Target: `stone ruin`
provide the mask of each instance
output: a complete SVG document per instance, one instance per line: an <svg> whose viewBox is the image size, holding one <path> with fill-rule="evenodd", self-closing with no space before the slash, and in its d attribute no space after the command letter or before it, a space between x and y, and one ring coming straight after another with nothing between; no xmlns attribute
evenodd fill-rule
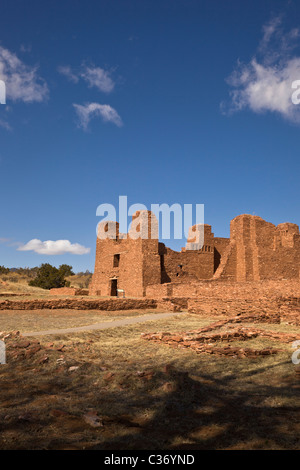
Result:
<svg viewBox="0 0 300 470"><path fill-rule="evenodd" d="M276 226L257 216L244 214L232 219L230 226L230 238L215 237L211 230L211 226L206 224L202 226L204 234L203 246L196 241L200 226L191 226L186 247L177 252L165 246L158 238L158 221L151 211L140 211L133 215L131 228L128 234L119 234L119 224L115 222L103 222L97 228L107 233L107 238L97 238L95 267L90 289L90 295L109 296L116 296L119 289L125 291L127 297L153 297L188 296L203 280L235 282L290 279L299 280L300 238L298 225L290 223L282 223ZM146 236L136 237L136 231Z"/></svg>

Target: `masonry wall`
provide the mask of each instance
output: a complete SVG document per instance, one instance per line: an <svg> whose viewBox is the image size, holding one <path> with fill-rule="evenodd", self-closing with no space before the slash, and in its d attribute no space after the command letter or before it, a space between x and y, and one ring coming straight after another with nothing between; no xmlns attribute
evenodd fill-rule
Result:
<svg viewBox="0 0 300 470"><path fill-rule="evenodd" d="M223 253L219 267L214 275L214 279L221 279L230 278L236 281L252 281L268 279L299 279L300 243L299 229L297 225L288 223L280 224L277 227L257 216L244 214L237 217L231 221L231 228L230 243Z"/></svg>
<svg viewBox="0 0 300 470"><path fill-rule="evenodd" d="M165 247L165 249L160 251L162 252L164 270L162 276L162 282L172 282L180 280L183 281L189 279L208 279L212 277L214 272L214 251L193 251L177 252Z"/></svg>
<svg viewBox="0 0 300 470"><path fill-rule="evenodd" d="M250 302L254 300L266 301L280 297L293 299L300 299L300 285L297 278L292 280L267 280L240 282L231 282L230 280L206 281L198 281L191 284L175 283L147 287L147 297L149 292L149 298L160 298L155 296L155 292L161 289L160 293L162 297L187 297L205 300L209 298L213 304L214 300L224 299L241 302L247 299ZM300 300L297 305L300 306Z"/></svg>
<svg viewBox="0 0 300 470"><path fill-rule="evenodd" d="M220 264L222 257L223 257L226 250L230 243L230 239L228 238L215 237L213 241L214 251L214 272L217 270Z"/></svg>
<svg viewBox="0 0 300 470"><path fill-rule="evenodd" d="M164 244L160 244L160 254L162 258L162 282L186 282L194 280L209 279L213 277L214 272L220 261L221 255L226 245L226 240L229 244L229 239L216 239L211 231L211 225L204 224L203 226L196 225L190 228L186 247L179 252L175 252L169 248L166 248ZM216 257L215 240L218 240L218 244L220 252Z"/></svg>
<svg viewBox="0 0 300 470"><path fill-rule="evenodd" d="M80 288L64 287L60 288L54 288L50 289L50 293L51 295L55 295L78 296L89 295L89 290Z"/></svg>
<svg viewBox="0 0 300 470"><path fill-rule="evenodd" d="M138 218L140 213L138 212L133 215L133 225L128 234L119 234L119 225L115 222L106 223L107 227L103 228L103 224L98 227L98 235L106 231L107 238L97 238L95 267L90 289L90 294L105 296L116 295L116 288L125 291L126 296L140 297L145 295L145 289L148 285L161 282L161 274L160 257L158 251L158 243L156 225L152 226L151 214L147 213L143 214ZM157 237L152 240L151 236ZM150 237L147 239L142 237Z"/></svg>
<svg viewBox="0 0 300 470"><path fill-rule="evenodd" d="M145 285L149 284L151 276L157 283L160 282L160 263L159 256L143 245L143 240L120 239L115 241L110 239L102 240L97 239L97 254L94 273L90 290L91 295L111 296L112 292L112 281L117 280L117 288L125 290L126 296L143 296ZM115 255L119 256L118 266L114 266Z"/></svg>
<svg viewBox="0 0 300 470"><path fill-rule="evenodd" d="M143 276L142 283L142 288L143 292L142 295L145 295L146 291L146 287L153 284L157 284L161 282L161 259L158 250L158 240L141 240L142 262L142 272Z"/></svg>
<svg viewBox="0 0 300 470"><path fill-rule="evenodd" d="M125 291L126 296L140 297L145 295L157 298L170 297L185 297L199 295L198 283L207 280L236 282L284 279L299 279L300 253L300 238L298 225L287 223L279 224L277 227L257 216L243 214L232 220L230 227L230 239L213 236L210 225L198 225L191 227L186 247L179 252L174 251L158 241L158 229L156 217L148 211L141 211L134 214L128 235L120 234L117 222L109 222L98 228L112 236L105 238L97 238L95 269L90 289L90 294L105 296L115 295L117 288Z"/></svg>

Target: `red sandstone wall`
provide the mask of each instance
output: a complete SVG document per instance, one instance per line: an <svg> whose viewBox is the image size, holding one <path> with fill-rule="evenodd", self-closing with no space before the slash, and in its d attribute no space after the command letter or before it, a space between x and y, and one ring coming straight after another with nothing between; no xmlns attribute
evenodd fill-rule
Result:
<svg viewBox="0 0 300 470"><path fill-rule="evenodd" d="M125 290L125 296L145 296L148 286L177 281L186 283L192 280L212 278L215 268L214 236L209 225L204 225L204 245L201 250L194 250L184 249L180 252L176 252L166 247L155 238L151 238L149 230L150 225L154 220L154 230L157 226L155 220L151 214L142 212L134 214L132 225L125 239L119 232L118 223L109 222L99 228L111 236L107 239L97 238L96 256L94 273L90 288L90 295L96 295L107 296L111 295L111 283L113 279L117 280L117 288ZM148 235L148 239L139 238L134 240L133 228L137 228L140 233ZM218 239L219 251L223 251L226 244L226 239ZM118 266L114 265L114 255L120 256ZM157 237L155 229L153 234Z"/></svg>
<svg viewBox="0 0 300 470"><path fill-rule="evenodd" d="M215 237L214 240L214 272L217 270L220 264L222 258L228 247L230 243L230 239L228 238Z"/></svg>
<svg viewBox="0 0 300 470"><path fill-rule="evenodd" d="M185 277L190 277L194 279L208 279L212 277L214 272L214 255L213 251L208 252L202 251L193 251L191 250L183 252L176 252L166 247L163 255L165 272L168 282L177 281L181 278L183 282Z"/></svg>
<svg viewBox="0 0 300 470"><path fill-rule="evenodd" d="M142 295L145 295L147 286L160 283L161 281L161 261L159 253L158 244L158 240L141 240L142 260L142 269L143 277L142 281L143 287L143 291Z"/></svg>
<svg viewBox="0 0 300 470"><path fill-rule="evenodd" d="M220 261L222 254L229 242L229 239L223 238L215 238L210 225L205 224L203 227L204 240L202 248L198 250L189 248L196 248L196 236L199 226L195 226L191 227L186 247L180 252L176 252L164 246L160 248L160 252L163 258L163 265L164 269L162 275L162 282L181 282L185 283L192 280L211 279ZM219 251L216 253L215 244L217 244Z"/></svg>
<svg viewBox="0 0 300 470"><path fill-rule="evenodd" d="M50 289L50 294L53 295L79 295L77 296L85 295L89 295L89 291L86 289L74 288L68 287L64 287L62 288L56 288Z"/></svg>
<svg viewBox="0 0 300 470"><path fill-rule="evenodd" d="M143 296L143 265L142 240L121 239L115 240L97 240L96 259L94 273L90 289L91 295L99 295L104 296L111 295L111 279L117 279L118 288L125 290L125 296ZM114 266L114 255L120 254L119 266Z"/></svg>
<svg viewBox="0 0 300 470"><path fill-rule="evenodd" d="M264 279L299 279L300 251L300 240L299 229L297 225L287 223L281 224L277 227L256 216L244 214L233 219L230 226L231 234L230 239L214 237L209 225L204 225L204 245L195 251L188 248L195 248L193 238L189 238L187 245L181 252L176 252L167 247L156 238L142 239L133 239L132 228L127 239L119 237L117 226L115 239L102 240L97 238L97 249L94 276L91 285L90 291L92 295L111 295L111 279L117 279L118 288L125 290L126 296L136 296L153 295L158 298L165 295L188 296L188 288L191 295L197 295L198 291L194 283L200 280L207 279L241 281L256 281ZM133 217L133 226L139 227L140 231L149 235L149 225L147 221L152 222L153 216L147 212ZM118 266L114 265L114 254L120 257ZM172 283L168 288L159 288L159 284ZM199 227L195 225L195 234ZM108 230L113 226L111 221Z"/></svg>
<svg viewBox="0 0 300 470"><path fill-rule="evenodd" d="M111 280L117 279L117 288L124 290L126 296L140 297L145 295L145 288L149 285L161 282L161 273L160 258L158 250L158 238L151 239L151 225L152 221L149 213L143 214L136 213L133 217L133 225L127 235L118 234L118 228L116 231L116 238L102 239L97 238L95 267L90 290L91 295L99 295L104 296L111 295ZM133 238L138 231L143 236L149 236L149 239L137 238ZM119 255L118 267L114 264L114 255ZM157 236L155 222L154 225L154 235Z"/></svg>
<svg viewBox="0 0 300 470"><path fill-rule="evenodd" d="M232 239L224 251L219 265L213 277L215 280L219 279L223 280L226 279L236 281L236 256L237 258L236 242Z"/></svg>
<svg viewBox="0 0 300 470"><path fill-rule="evenodd" d="M68 287L64 287L62 288L54 288L50 289L50 294L53 295L75 295L77 289Z"/></svg>
<svg viewBox="0 0 300 470"><path fill-rule="evenodd" d="M18 300L11 301L11 300L0 301L0 310L29 310L52 309L64 309L87 310L99 310L112 311L125 310L148 309L156 309L157 305L156 301L152 299L116 299L104 300L80 299L66 299L44 300L26 300L22 301Z"/></svg>
<svg viewBox="0 0 300 470"><path fill-rule="evenodd" d="M230 245L224 250L219 267L214 275L214 279L230 278L239 281L246 281L268 279L299 279L300 245L299 229L297 225L287 223L276 226L256 216L244 214L237 217L231 221L231 232Z"/></svg>

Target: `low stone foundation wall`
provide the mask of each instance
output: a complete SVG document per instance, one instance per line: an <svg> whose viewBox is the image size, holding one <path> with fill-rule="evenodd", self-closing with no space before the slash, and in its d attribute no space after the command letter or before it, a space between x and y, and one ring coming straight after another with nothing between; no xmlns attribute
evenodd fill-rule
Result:
<svg viewBox="0 0 300 470"><path fill-rule="evenodd" d="M10 300L0 301L0 310L26 310L49 309L65 309L88 310L99 310L112 311L121 310L157 309L157 302L152 299L114 299L102 300L80 299L64 299L42 300L37 299L35 300Z"/></svg>
<svg viewBox="0 0 300 470"><path fill-rule="evenodd" d="M82 296L89 295L89 291L88 289L84 289L68 287L63 287L61 288L56 288L50 289L50 294L53 295L59 295L66 296L64 295L77 296Z"/></svg>
<svg viewBox="0 0 300 470"><path fill-rule="evenodd" d="M297 302L300 306L300 282L297 280L287 280L275 281L273 280L259 281L235 282L222 280L203 280L198 282L192 281L190 283L180 282L176 282L152 285L146 288L146 297L157 299L167 297L195 298L197 299L201 298L220 299L234 300L238 299L243 300L249 300L274 299L283 298L285 303L288 301L295 306Z"/></svg>
<svg viewBox="0 0 300 470"><path fill-rule="evenodd" d="M165 297L161 299L157 299L157 309L163 311L168 311L179 312L183 310L187 310L188 306L188 299L186 298L173 297L169 298L170 297Z"/></svg>
<svg viewBox="0 0 300 470"><path fill-rule="evenodd" d="M12 292L0 292L0 297L11 297L28 296L28 295L30 296L31 294L24 293Z"/></svg>
<svg viewBox="0 0 300 470"><path fill-rule="evenodd" d="M259 299L253 300L247 299L243 300L239 299L225 299L206 298L202 299L188 299L188 312L205 316L216 315L230 316L245 315L261 316L265 314L277 315L279 311L279 301L275 299L266 300L268 299Z"/></svg>

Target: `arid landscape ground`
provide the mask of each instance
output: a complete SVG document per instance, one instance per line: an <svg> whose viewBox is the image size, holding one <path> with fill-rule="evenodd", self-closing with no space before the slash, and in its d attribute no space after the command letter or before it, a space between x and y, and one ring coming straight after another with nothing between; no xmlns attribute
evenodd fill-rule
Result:
<svg viewBox="0 0 300 470"><path fill-rule="evenodd" d="M68 309L0 310L1 339L5 341L7 350L7 365L0 365L0 449L277 449L295 449L299 447L300 422L299 403L299 367L291 362L293 340L300 339L297 307L291 306L287 317L284 310L250 317L244 312L240 315L193 313L185 309L165 318L157 316L163 311L159 308L115 311ZM50 294L35 288L25 288L21 281L13 282L2 279L0 302L15 300L51 299ZM98 330L89 330L89 325L126 319L139 318L138 323ZM86 331L62 334L22 336L28 333L86 325ZM142 320L152 314L153 320Z"/></svg>

